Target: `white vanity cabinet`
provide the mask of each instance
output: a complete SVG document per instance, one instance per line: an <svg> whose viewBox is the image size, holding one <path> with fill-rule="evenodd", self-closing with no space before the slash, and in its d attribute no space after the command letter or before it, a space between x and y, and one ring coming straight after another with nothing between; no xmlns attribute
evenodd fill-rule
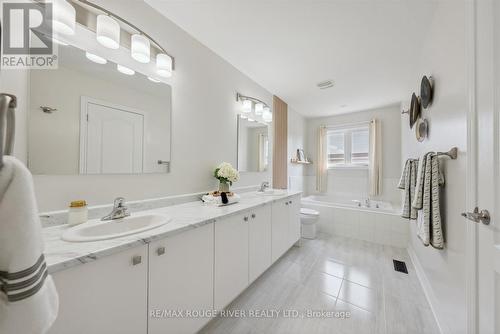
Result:
<svg viewBox="0 0 500 334"><path fill-rule="evenodd" d="M201 317L168 317L163 311L198 311L213 310L213 273L214 251L214 224L211 223L149 244L149 315L148 334L172 334L195 333L211 319Z"/></svg>
<svg viewBox="0 0 500 334"><path fill-rule="evenodd" d="M59 296L59 314L53 326L49 331L50 334L86 334L91 333L122 334L146 334L147 324L147 305L148 245L143 245L108 256L52 274Z"/></svg>
<svg viewBox="0 0 500 334"><path fill-rule="evenodd" d="M215 221L215 256L214 275L215 279L214 290L214 308L217 310L223 309L246 288L249 282L249 230L248 226L250 219L250 213L236 215Z"/></svg>
<svg viewBox="0 0 500 334"><path fill-rule="evenodd" d="M293 196L288 198L274 202L272 206L272 261L274 262L280 257L296 242L300 239L300 196Z"/></svg>
<svg viewBox="0 0 500 334"><path fill-rule="evenodd" d="M272 260L272 250L271 235L272 231L271 214L271 205L265 205L250 212L248 225L249 231L249 283L251 283L263 273L267 269L271 266Z"/></svg>

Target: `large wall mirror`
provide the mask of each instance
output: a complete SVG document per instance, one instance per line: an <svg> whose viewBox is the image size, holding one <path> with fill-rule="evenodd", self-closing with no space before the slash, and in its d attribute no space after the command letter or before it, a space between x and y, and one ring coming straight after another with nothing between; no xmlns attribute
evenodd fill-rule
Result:
<svg viewBox="0 0 500 334"><path fill-rule="evenodd" d="M268 171L270 158L269 153L269 128L267 124L241 117L241 115L238 115L238 155L238 170L244 172L264 172Z"/></svg>
<svg viewBox="0 0 500 334"><path fill-rule="evenodd" d="M29 154L28 165L33 174L121 174L164 173L169 170L171 134L171 88L168 84L149 78L144 75L118 66L110 60L103 64L104 59L89 60L84 50L71 46L60 46L58 55L59 63L57 70L30 70L29 139Z"/></svg>

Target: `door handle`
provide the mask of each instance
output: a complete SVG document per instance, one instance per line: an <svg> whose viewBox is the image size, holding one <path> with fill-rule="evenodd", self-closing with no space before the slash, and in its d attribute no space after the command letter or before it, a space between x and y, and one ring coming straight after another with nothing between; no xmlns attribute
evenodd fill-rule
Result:
<svg viewBox="0 0 500 334"><path fill-rule="evenodd" d="M132 260L132 264L135 265L137 265L141 263L142 261L142 257L139 255L135 255L137 256L133 256Z"/></svg>
<svg viewBox="0 0 500 334"><path fill-rule="evenodd" d="M478 207L475 207L474 211L472 212L465 212L461 214L464 217L476 223L482 223L485 225L489 225L491 220L491 218L490 214L488 210L484 209L480 211Z"/></svg>
<svg viewBox="0 0 500 334"><path fill-rule="evenodd" d="M166 251L165 247L158 247L157 250L157 255L159 256L165 254L165 249Z"/></svg>

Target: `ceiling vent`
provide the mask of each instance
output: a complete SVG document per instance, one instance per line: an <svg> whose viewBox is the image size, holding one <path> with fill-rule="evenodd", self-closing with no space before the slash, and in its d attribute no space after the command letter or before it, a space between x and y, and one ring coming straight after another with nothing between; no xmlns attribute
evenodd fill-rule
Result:
<svg viewBox="0 0 500 334"><path fill-rule="evenodd" d="M317 87L320 89L326 89L330 88L334 86L334 82L331 80L327 80L317 83Z"/></svg>

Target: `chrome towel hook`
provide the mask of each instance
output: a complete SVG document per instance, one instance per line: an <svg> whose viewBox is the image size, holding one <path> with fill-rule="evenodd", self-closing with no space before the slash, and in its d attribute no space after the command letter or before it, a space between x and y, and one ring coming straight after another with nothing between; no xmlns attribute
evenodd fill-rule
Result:
<svg viewBox="0 0 500 334"><path fill-rule="evenodd" d="M0 93L0 170L3 166L3 155L11 155L13 151L15 135L15 109L17 106L17 97L11 94Z"/></svg>

